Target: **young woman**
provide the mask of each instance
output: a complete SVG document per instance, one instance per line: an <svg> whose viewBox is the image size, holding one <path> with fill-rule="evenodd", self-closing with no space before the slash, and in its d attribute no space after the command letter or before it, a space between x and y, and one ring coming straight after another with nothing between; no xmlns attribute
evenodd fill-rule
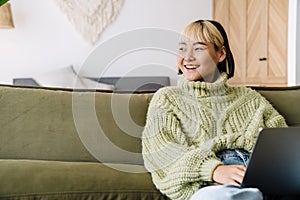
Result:
<svg viewBox="0 0 300 200"><path fill-rule="evenodd" d="M239 187L244 175L249 156L252 151L260 128L267 127L287 127L285 120L272 106L268 101L257 92L245 87L230 87L226 81L234 75L234 60L229 45L225 30L218 22L210 20L199 20L188 25L183 31L179 41L178 58L179 73L184 75L179 79L177 87L165 87L156 92L149 106L146 124L143 133L142 141L145 166L152 176L153 181L157 188L171 199L239 199L262 199L262 194L258 189L252 188L243 189Z"/></svg>

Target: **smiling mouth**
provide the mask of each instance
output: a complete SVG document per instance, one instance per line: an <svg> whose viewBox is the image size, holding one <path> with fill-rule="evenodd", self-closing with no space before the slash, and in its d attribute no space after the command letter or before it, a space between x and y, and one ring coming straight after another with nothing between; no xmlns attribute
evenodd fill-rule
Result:
<svg viewBox="0 0 300 200"><path fill-rule="evenodd" d="M187 69L196 69L200 67L200 65L185 65L183 66Z"/></svg>

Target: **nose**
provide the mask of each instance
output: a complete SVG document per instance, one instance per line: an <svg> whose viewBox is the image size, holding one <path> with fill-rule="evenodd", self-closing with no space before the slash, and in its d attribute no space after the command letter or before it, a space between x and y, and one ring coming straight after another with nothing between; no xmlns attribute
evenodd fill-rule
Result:
<svg viewBox="0 0 300 200"><path fill-rule="evenodd" d="M184 57L184 60L189 62L194 60L195 58L193 54L193 51L191 50L189 50Z"/></svg>

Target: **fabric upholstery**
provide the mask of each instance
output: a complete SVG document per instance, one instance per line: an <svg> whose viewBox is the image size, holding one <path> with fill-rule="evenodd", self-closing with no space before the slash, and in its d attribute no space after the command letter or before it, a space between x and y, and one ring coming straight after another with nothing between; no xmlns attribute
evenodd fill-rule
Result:
<svg viewBox="0 0 300 200"><path fill-rule="evenodd" d="M0 194L0 199L112 199L116 200L123 199L166 199L153 185L150 174L144 171L143 162L141 154L141 133L145 124L146 115L149 103L155 91L131 92L118 92L99 90L76 90L59 88L36 87L9 85L0 85ZM300 99L300 86L284 88L255 88L270 101L287 120L288 125L300 126L300 111L297 105Z"/></svg>
<svg viewBox="0 0 300 200"><path fill-rule="evenodd" d="M10 86L0 86L0 125L1 129L0 134L0 158L9 159L35 159L65 161L98 161L90 153L82 143L76 124L88 123L89 119L94 120L86 111L86 105L91 105L95 110L99 124L105 135L112 144L128 152L141 153L140 137L142 128L145 122L145 118L148 104L152 94L123 94L111 93L103 91L75 91L68 89L38 88ZM143 164L141 155L131 157L114 157L108 148L106 152L101 152L101 161L104 162ZM88 127L81 131L81 136L86 131L93 132L97 135L100 135L98 126L90 127L86 125ZM128 119L131 116L132 123L124 123L120 124L121 119ZM74 112L79 113L76 119L74 119ZM105 145L99 141L98 145ZM131 124L136 124L132 129ZM90 99L96 101L91 103Z"/></svg>
<svg viewBox="0 0 300 200"><path fill-rule="evenodd" d="M147 173L127 173L113 169L101 163L79 162L40 161L34 160L0 160L0 199L75 199L103 199L107 200L132 199L143 199L154 200L165 199L155 188L152 184L150 175ZM139 170L143 166L129 165L123 165L122 167L132 168L132 170ZM123 164L114 164L118 166Z"/></svg>
<svg viewBox="0 0 300 200"><path fill-rule="evenodd" d="M284 116L289 126L300 126L300 109L298 103L299 105L300 99L300 86L292 86L290 87L256 87L252 88L255 89L259 92L270 101L275 108Z"/></svg>

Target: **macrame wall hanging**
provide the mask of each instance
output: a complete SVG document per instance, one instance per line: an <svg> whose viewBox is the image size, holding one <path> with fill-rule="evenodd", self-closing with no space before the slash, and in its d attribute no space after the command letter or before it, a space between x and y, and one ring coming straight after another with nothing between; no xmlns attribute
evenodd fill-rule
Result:
<svg viewBox="0 0 300 200"><path fill-rule="evenodd" d="M94 44L98 39L100 35L108 25L110 25L116 18L123 4L123 0L55 0L59 6L61 10L65 13L70 22L74 25L75 29L80 33L87 42Z"/></svg>

